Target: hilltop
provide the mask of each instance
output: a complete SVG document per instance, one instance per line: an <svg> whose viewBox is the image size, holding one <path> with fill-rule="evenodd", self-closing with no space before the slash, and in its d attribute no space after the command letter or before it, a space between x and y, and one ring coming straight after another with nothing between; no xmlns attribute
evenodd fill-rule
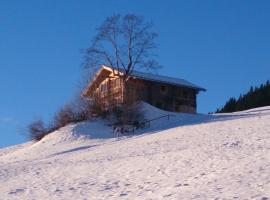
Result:
<svg viewBox="0 0 270 200"><path fill-rule="evenodd" d="M270 199L270 107L264 107L256 109L233 113L210 115L198 115L169 113L155 108L146 104L142 104L146 118L151 119L170 114L170 120L163 118L152 122L150 127L135 132L135 134L116 138L108 121L97 119L67 126L46 136L40 141L35 143L30 142L0 150L0 200L15 199L149 199L263 199Z"/></svg>

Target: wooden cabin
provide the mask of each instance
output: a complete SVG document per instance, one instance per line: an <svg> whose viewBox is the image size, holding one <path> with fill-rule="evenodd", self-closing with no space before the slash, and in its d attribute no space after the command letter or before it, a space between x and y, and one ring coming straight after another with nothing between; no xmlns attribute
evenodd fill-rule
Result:
<svg viewBox="0 0 270 200"><path fill-rule="evenodd" d="M207 91L203 88L199 87L194 84L182 79L174 78L136 71L133 71L125 85L120 77L123 72L121 69L115 73L113 73L113 69L106 66L102 66L84 91L83 96L87 98L91 101L99 101L105 111L115 106L120 105L126 100L130 98L131 99L141 100L146 102L161 109L174 112L192 113L196 113L197 105L197 94L201 91Z"/></svg>

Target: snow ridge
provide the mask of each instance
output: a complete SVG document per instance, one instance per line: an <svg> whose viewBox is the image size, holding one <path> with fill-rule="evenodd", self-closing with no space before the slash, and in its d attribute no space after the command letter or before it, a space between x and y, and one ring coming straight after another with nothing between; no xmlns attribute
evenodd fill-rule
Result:
<svg viewBox="0 0 270 200"><path fill-rule="evenodd" d="M31 142L0 150L0 200L19 199L137 199L252 199L265 200L270 198L270 106L241 112L213 115L197 115L170 113L174 115L170 120L165 118L153 122L149 128L137 131L135 135L116 138L108 122L98 119L92 121L69 125L47 136L37 143ZM146 118L150 119L169 113L160 110L145 103L141 103Z"/></svg>

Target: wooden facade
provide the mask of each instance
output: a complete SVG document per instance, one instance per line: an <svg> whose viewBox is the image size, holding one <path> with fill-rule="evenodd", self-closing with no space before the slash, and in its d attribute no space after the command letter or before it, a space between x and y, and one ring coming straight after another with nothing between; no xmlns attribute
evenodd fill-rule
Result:
<svg viewBox="0 0 270 200"><path fill-rule="evenodd" d="M144 80L146 79L131 76L124 85L122 80L119 76L115 76L113 72L107 67L103 67L96 75L84 92L84 96L88 98L92 101L98 100L101 105L102 105L103 109L107 110L117 105L121 105L124 101L130 98L144 101L152 105L164 110L175 112L192 113L196 113L197 103L197 95L199 91L197 88L188 87L184 86L165 83L159 81L151 80Z"/></svg>

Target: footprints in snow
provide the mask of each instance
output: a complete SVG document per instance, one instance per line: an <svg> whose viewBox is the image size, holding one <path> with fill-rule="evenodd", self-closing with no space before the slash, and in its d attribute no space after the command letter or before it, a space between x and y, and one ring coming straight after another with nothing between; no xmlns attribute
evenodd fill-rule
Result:
<svg viewBox="0 0 270 200"><path fill-rule="evenodd" d="M190 185L186 183L184 184L178 184L174 187L180 187L185 186L185 187Z"/></svg>
<svg viewBox="0 0 270 200"><path fill-rule="evenodd" d="M8 194L13 195L20 193L25 192L25 188L17 188L19 189L15 189L9 192Z"/></svg>
<svg viewBox="0 0 270 200"><path fill-rule="evenodd" d="M228 142L222 145L225 147L236 147L240 146L240 141L237 141L233 142Z"/></svg>

